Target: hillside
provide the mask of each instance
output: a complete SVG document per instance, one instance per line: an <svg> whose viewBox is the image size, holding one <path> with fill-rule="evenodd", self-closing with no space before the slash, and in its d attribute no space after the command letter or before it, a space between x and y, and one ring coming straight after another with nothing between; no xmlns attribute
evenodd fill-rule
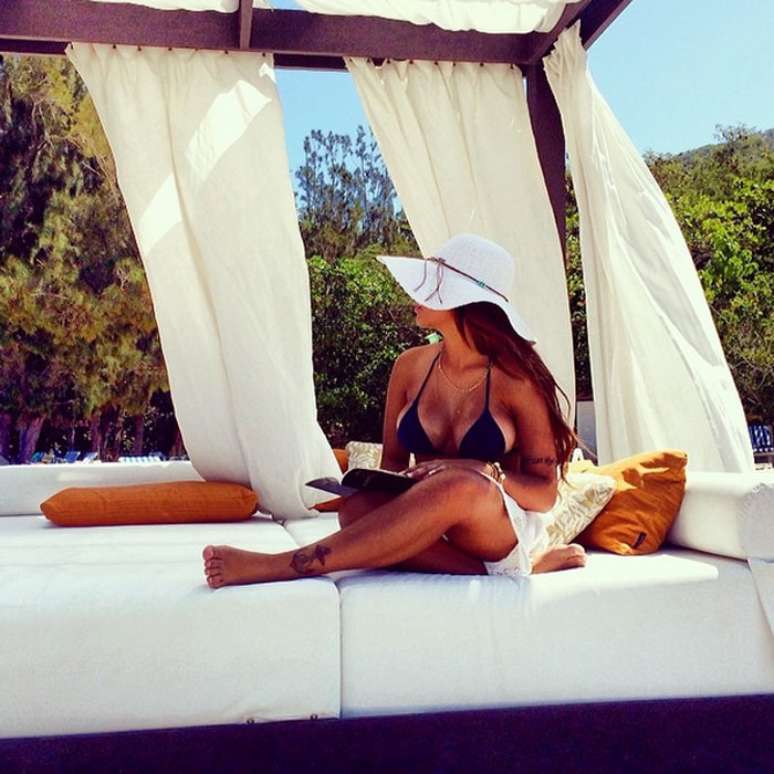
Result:
<svg viewBox="0 0 774 774"><path fill-rule="evenodd" d="M756 150L759 152L764 148L774 151L774 128L763 131L750 131L747 142L753 155L757 155ZM668 156L678 159L688 164L692 163L703 157L706 157L714 149L727 144L726 142L717 142L708 144L676 154L656 154L663 157Z"/></svg>

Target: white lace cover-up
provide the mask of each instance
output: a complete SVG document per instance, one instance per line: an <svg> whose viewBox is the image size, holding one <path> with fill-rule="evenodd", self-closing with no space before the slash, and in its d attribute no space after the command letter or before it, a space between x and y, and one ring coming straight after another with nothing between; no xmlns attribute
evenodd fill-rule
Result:
<svg viewBox="0 0 774 774"><path fill-rule="evenodd" d="M531 556L540 551L544 551L548 546L548 535L546 527L554 519L551 511L545 513L524 510L511 496L506 493L502 484L495 482L502 496L507 514L516 535L518 542L512 551L501 560L494 562L484 562L488 575L504 575L514 577L523 577L532 574L532 561Z"/></svg>

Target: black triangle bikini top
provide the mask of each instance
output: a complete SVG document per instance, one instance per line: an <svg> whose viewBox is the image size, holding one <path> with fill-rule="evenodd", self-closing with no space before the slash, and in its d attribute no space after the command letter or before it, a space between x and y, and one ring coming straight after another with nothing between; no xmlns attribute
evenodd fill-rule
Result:
<svg viewBox="0 0 774 774"><path fill-rule="evenodd" d="M491 368L491 363L487 372L485 405L481 414L465 434L459 446L457 457L494 461L501 459L506 451L506 443L502 431L489 410L489 400ZM432 363L416 397L398 424L397 435L400 442L409 452L422 455L443 454L433 447L420 421L418 411L419 401L435 365L441 353L439 351Z"/></svg>

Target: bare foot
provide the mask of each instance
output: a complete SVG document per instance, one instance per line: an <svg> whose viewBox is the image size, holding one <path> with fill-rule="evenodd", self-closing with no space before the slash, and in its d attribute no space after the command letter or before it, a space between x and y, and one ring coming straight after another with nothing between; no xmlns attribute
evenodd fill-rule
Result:
<svg viewBox="0 0 774 774"><path fill-rule="evenodd" d="M252 552L222 545L217 546L209 545L204 548L203 555L207 582L210 587L215 589L225 585L235 585L261 582L273 580L271 570L273 566L270 555Z"/></svg>
<svg viewBox="0 0 774 774"><path fill-rule="evenodd" d="M572 543L568 545L561 545L553 547L538 555L533 564L532 574L585 566L586 562L586 556L585 549L579 544Z"/></svg>

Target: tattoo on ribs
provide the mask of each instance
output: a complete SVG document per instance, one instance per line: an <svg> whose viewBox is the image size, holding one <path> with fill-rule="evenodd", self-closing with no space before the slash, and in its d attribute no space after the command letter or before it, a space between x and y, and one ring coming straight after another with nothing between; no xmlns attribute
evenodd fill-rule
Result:
<svg viewBox="0 0 774 774"><path fill-rule="evenodd" d="M554 466L558 464L558 460L554 458L548 457L524 457L522 459L523 463L528 464L546 464Z"/></svg>
<svg viewBox="0 0 774 774"><path fill-rule="evenodd" d="M290 565L298 574L309 574L313 571L310 565L317 559L324 568L326 555L331 553L331 549L322 545L318 544L311 553L302 550L295 553L291 560Z"/></svg>

